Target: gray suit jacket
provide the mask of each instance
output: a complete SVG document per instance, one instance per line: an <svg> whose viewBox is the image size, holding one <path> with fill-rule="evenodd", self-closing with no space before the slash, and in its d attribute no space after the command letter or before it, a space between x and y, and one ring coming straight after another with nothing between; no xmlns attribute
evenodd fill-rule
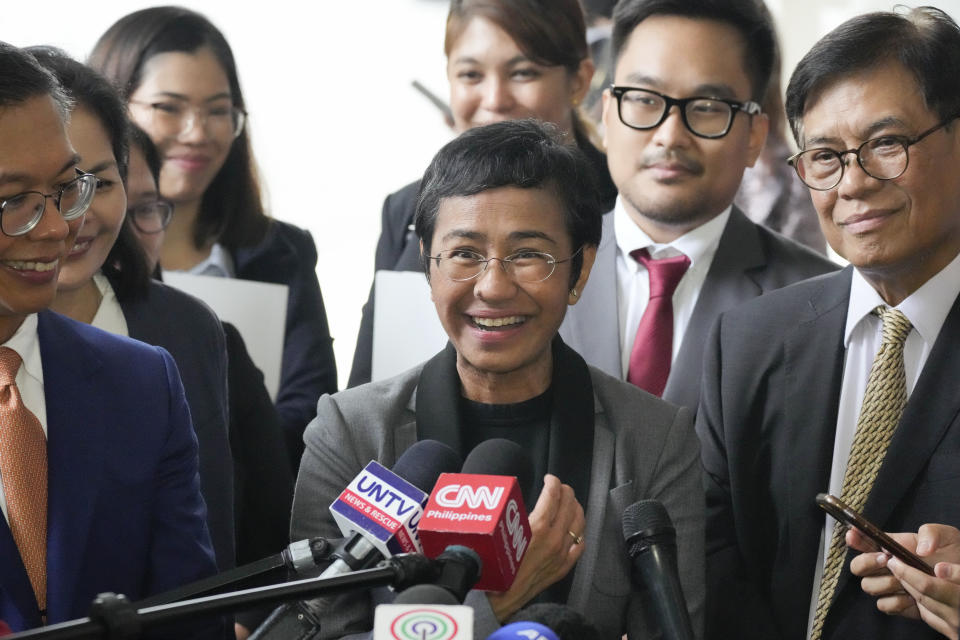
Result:
<svg viewBox="0 0 960 640"><path fill-rule="evenodd" d="M680 575L695 629L702 629L704 599L703 540L703 498L698 457L699 445L691 427L691 414L592 368L588 369L576 358L593 388L592 435L582 429L572 440L585 436L591 462L588 470L583 462L584 446L564 440L562 453L584 472L587 494L576 493L586 513L585 551L573 572L566 604L584 614L600 631L603 638L618 639L626 632L630 638L653 638L656 627L647 595L633 586L620 522L624 508L642 499L658 499L665 505L677 530ZM396 377L320 398L317 417L305 432L306 447L295 492L291 532L293 540L316 535L334 537L340 534L327 508L371 458L389 467L416 440L435 435L418 405L456 404L457 399L425 393L424 385L435 386L430 375L442 353L429 362ZM355 595L332 603L324 617L323 639L367 631L373 626L370 595ZM475 608L475 638L486 638L498 625L482 592L471 592L466 602ZM554 375L555 397L562 392ZM578 482L559 476L576 489ZM553 421L564 420L554 411Z"/></svg>
<svg viewBox="0 0 960 640"><path fill-rule="evenodd" d="M663 399L695 410L699 399L703 352L708 332L719 314L757 296L807 278L839 268L823 256L749 220L737 207L733 207L699 296L663 393ZM615 377L622 378L616 261L617 251L612 212L604 215L602 239L591 275L579 302L568 311L560 332L565 341L584 356L588 363Z"/></svg>

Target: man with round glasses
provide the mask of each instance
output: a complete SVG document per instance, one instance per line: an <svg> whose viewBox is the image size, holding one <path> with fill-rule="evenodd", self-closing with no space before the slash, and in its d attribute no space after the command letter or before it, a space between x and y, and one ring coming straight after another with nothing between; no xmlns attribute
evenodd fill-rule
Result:
<svg viewBox="0 0 960 640"><path fill-rule="evenodd" d="M47 310L55 296L60 268L74 243L95 190L96 178L76 171L81 160L68 139L65 125L70 103L54 78L25 51L0 42L0 387L0 616L14 632L85 616L98 593L115 591L135 600L208 576L216 571L199 484L196 441L176 365L165 351L94 329ZM224 637L219 620L169 632L178 637Z"/></svg>
<svg viewBox="0 0 960 640"><path fill-rule="evenodd" d="M620 195L613 211L604 216L603 235L591 281L580 303L568 313L560 334L593 365L675 403L695 409L699 398L703 347L709 327L721 312L763 293L835 268L827 259L752 222L732 204L745 168L754 164L764 145L769 121L759 105L772 73L775 37L768 13L751 0L696 1L682 0L622 0L615 9L612 42L614 84L605 92L603 115L608 165Z"/></svg>
<svg viewBox="0 0 960 640"><path fill-rule="evenodd" d="M960 67L960 26L943 11L927 7L854 17L820 40L796 67L787 90L786 110L800 152L789 160L809 190L830 247L851 263L846 269L778 291L721 316L708 343L698 424L707 489L708 529L708 587L715 615L707 626L717 638L941 638L918 618L930 621L943 571L925 578L931 600L916 599L887 569L886 556L821 513L813 501L819 492L833 494L881 528L893 532L916 532L923 523L960 524L958 461L960 457L960 398L953 383L960 375L960 157L960 85L950 70ZM917 550L931 566L952 558L931 547ZM866 553L856 556L846 548L847 541Z"/></svg>

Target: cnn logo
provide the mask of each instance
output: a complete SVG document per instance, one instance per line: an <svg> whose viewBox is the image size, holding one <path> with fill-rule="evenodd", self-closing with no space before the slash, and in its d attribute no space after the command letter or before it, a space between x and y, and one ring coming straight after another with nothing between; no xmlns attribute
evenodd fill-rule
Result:
<svg viewBox="0 0 960 640"><path fill-rule="evenodd" d="M498 507L504 494L504 487L493 488L485 486L474 487L469 485L450 484L440 489L435 496L437 504L446 508L460 508L465 505L472 509L476 509L482 507L488 510L493 510Z"/></svg>

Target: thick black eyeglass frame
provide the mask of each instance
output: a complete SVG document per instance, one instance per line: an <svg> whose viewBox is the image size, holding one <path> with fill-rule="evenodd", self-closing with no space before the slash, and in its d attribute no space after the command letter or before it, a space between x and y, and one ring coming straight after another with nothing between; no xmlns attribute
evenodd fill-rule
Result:
<svg viewBox="0 0 960 640"><path fill-rule="evenodd" d="M673 106L677 106L683 122L688 131L698 137L708 139L716 139L725 137L731 129L737 113L741 111L751 116L762 113L762 107L754 101L748 101L742 102L709 96L694 96L680 99L674 98L653 90L637 87L610 85L609 89L617 101L617 110L619 119L624 125L636 130L649 130L660 126L667 118ZM631 91L637 91L658 96L665 101L665 108L659 120L654 124L642 127L629 124L623 120L621 111L623 94ZM699 133L692 128L687 117L686 104L699 100L709 100L726 104L731 108L729 120L722 132L710 135Z"/></svg>
<svg viewBox="0 0 960 640"><path fill-rule="evenodd" d="M949 117L914 137L892 134L874 137L863 142L855 149L849 149L842 151L836 151L827 147L817 147L803 150L789 157L786 162L793 167L801 181L809 188L819 191L828 191L837 187L842 180L847 165L844 161L844 156L851 153L855 155L858 165L869 176L878 180L895 180L904 174L909 166L909 148L943 127L960 117L960 113ZM875 176L864 166L861 156L861 150L869 144L884 138L895 140L902 146L906 158L903 169L896 176L886 177ZM829 187L815 187L806 182L801 174L798 161L801 156L815 152L830 152L840 160L840 173L835 183Z"/></svg>

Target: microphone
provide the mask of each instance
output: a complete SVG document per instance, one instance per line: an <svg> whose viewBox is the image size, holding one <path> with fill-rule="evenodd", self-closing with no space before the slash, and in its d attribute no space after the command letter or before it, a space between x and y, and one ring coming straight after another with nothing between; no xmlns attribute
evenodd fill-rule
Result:
<svg viewBox="0 0 960 640"><path fill-rule="evenodd" d="M472 473L446 473L441 475L430 497L419 525L419 532L425 555L432 558L451 545L463 545L476 551L482 560L483 572L474 588L501 592L509 589L532 538L526 510L517 479L511 476L529 474L529 459L515 443L502 440L477 447L468 457L463 469ZM477 472L488 467L510 475L488 475ZM507 461L513 461L514 466L506 468Z"/></svg>
<svg viewBox="0 0 960 640"><path fill-rule="evenodd" d="M537 496L531 495L534 484L532 460L528 454L521 446L514 442L503 438L495 438L481 442L467 455L460 472L466 474L499 475L516 477L520 486L525 505L529 509L530 505L535 504Z"/></svg>
<svg viewBox="0 0 960 640"><path fill-rule="evenodd" d="M423 440L415 443L397 459L392 472L375 462L370 462L330 506L331 512L346 539L331 555L336 559L319 577L328 578L372 567L385 558L404 551L415 552L422 551L417 529L423 513L423 506L428 496L419 487L432 487L441 473L460 467L461 458L449 447L435 440ZM279 607L251 635L250 640L286 640L315 637L319 632L324 599L319 598Z"/></svg>
<svg viewBox="0 0 960 640"><path fill-rule="evenodd" d="M656 614L663 637L667 640L693 640L694 636L679 578L677 564L676 533L665 507L658 500L644 500L627 507L623 514L623 530L629 556L633 564L632 576L635 583L648 589L652 597Z"/></svg>
<svg viewBox="0 0 960 640"><path fill-rule="evenodd" d="M370 462L331 505L330 510L342 533L347 540L333 555L336 559L320 576L328 577L375 566L380 560L398 553L413 553L423 551L417 530L428 495L418 487L431 487L442 473L460 466L460 457L448 446L433 440L423 440L415 443L402 454L391 472L375 461Z"/></svg>
<svg viewBox="0 0 960 640"><path fill-rule="evenodd" d="M542 624L534 622L514 622L504 626L488 636L485 640L564 640L548 627Z"/></svg>
<svg viewBox="0 0 960 640"><path fill-rule="evenodd" d="M600 640L599 632L582 614L568 606L551 602L531 604L517 612L507 621L513 623L504 628L512 628L513 624L526 625L533 623L546 627L561 640ZM523 632L525 627L518 627Z"/></svg>

